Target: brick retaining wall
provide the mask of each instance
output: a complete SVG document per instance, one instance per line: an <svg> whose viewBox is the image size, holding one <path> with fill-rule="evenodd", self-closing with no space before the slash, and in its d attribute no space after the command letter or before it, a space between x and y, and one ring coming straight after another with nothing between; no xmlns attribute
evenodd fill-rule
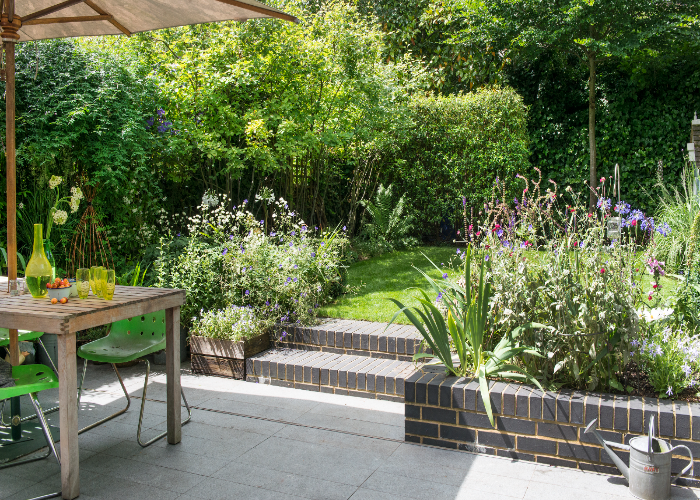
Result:
<svg viewBox="0 0 700 500"><path fill-rule="evenodd" d="M494 430L486 415L477 381L418 371L405 381L405 441L508 457L547 464L613 474L620 474L592 434L584 434L586 424L597 417L599 430L607 440L628 443L631 437L644 434L651 415L655 416L658 434L673 444L684 444L691 449L696 460L694 471L695 479L685 480L685 484L700 486L700 404L638 397L565 391L543 392L532 386L490 381L490 397L496 423ZM680 457L673 459L673 472L678 472L688 462ZM628 464L628 452L618 451L621 458Z"/></svg>

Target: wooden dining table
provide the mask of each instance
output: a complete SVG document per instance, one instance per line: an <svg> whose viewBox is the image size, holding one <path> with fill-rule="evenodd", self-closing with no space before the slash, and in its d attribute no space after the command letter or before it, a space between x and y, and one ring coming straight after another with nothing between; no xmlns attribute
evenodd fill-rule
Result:
<svg viewBox="0 0 700 500"><path fill-rule="evenodd" d="M92 295L85 299L72 298L65 304L52 304L48 298L35 299L27 292L18 296L9 296L6 283L0 282L0 328L40 331L57 335L58 353L60 444L62 495L64 499L74 499L80 495L79 472L76 332L109 324L117 321L163 310L166 312L167 439L168 444L178 444L181 440L180 365L180 308L185 302L185 290L121 286L117 286L112 300L105 300Z"/></svg>

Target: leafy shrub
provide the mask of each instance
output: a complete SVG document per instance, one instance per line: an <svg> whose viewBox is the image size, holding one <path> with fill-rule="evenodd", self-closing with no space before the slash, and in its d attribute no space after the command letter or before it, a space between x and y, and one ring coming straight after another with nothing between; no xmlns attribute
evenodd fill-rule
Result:
<svg viewBox="0 0 700 500"><path fill-rule="evenodd" d="M371 220L364 223L363 228L364 236L367 242L366 247L371 255L378 255L384 253L413 247L418 244L417 238L408 235L413 230L412 217L405 214L406 208L406 194L402 195L396 204L394 204L391 184L386 188L380 183L374 201L364 201L363 204Z"/></svg>
<svg viewBox="0 0 700 500"><path fill-rule="evenodd" d="M504 199L504 187L498 183L492 203L488 205L477 228L466 228L471 238L478 242L492 263L494 290L491 311L496 319L497 335L502 335L525 322L537 322L552 326L552 330L528 330L522 337L523 343L533 346L540 356L523 356L522 361L528 373L550 387L565 386L575 388L624 390L617 377L630 360L631 342L638 340L640 333L636 308L645 303L658 304L662 266L653 256L653 243L642 253L637 241L653 241L654 233L663 233L665 228L623 202L615 204L602 196L596 215L587 212L587 198L568 188L561 194L553 180L545 192L540 186L541 182L518 176L524 184L521 197L513 208L497 199ZM613 216L621 216L622 234L619 239L608 240L606 229L608 221ZM642 290L642 276L654 271L655 277L650 290Z"/></svg>
<svg viewBox="0 0 700 500"><path fill-rule="evenodd" d="M180 288L187 291L187 302L182 311L184 321L189 324L209 311L223 309L232 305L253 307L260 318L266 321L297 322L307 321L315 316L317 308L342 290L343 257L348 241L343 231L321 231L316 227L310 228L291 211L283 198L274 203L269 234L264 233L264 221L257 221L245 204L230 211L230 201L226 196L205 195L199 214L188 218L188 237L179 236L163 242L160 256L155 265L158 286ZM181 247L183 237L187 245Z"/></svg>
<svg viewBox="0 0 700 500"><path fill-rule="evenodd" d="M233 305L220 310L214 310L206 312L194 323L190 332L192 335L222 340L239 341L259 335L264 327L264 322L258 318L254 309L250 306L237 306Z"/></svg>
<svg viewBox="0 0 700 500"><path fill-rule="evenodd" d="M512 178L519 169L528 164L527 109L519 95L509 88L493 87L466 94L443 96L415 94L409 105L414 124L405 132L396 156L387 166L385 177L410 200L408 213L413 216L418 225L430 224L434 227L444 219L454 222L462 208L464 199L467 207L479 207L490 198L492 182L497 178ZM512 199L514 192L510 191L508 199Z"/></svg>

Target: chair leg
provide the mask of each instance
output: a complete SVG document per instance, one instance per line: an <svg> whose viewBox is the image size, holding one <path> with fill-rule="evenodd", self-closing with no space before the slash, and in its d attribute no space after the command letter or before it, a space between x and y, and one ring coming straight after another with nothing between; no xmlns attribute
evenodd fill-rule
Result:
<svg viewBox="0 0 700 500"><path fill-rule="evenodd" d="M78 434L81 434L123 414L130 408L130 397L126 388L125 387L123 380L115 364L112 364L113 369L119 381L126 398L127 403L125 408L111 415L89 425L79 430ZM80 400L82 393L82 388L86 372L87 364L87 360L84 360L83 372L78 389L78 405L80 404Z"/></svg>
<svg viewBox="0 0 700 500"><path fill-rule="evenodd" d="M45 420L38 401L35 394L30 394L32 402L39 418L45 437L49 446L49 448L46 453L38 456L17 460L4 464L0 464L0 470L3 469L20 465L48 458L52 452L55 454L55 445L52 437L49 431ZM56 455L57 460L60 462L58 455Z"/></svg>
<svg viewBox="0 0 700 500"><path fill-rule="evenodd" d="M146 365L146 371L144 387L142 397L139 420L137 434L137 440L139 445L145 448L146 447L161 439L167 435L167 431L160 434L148 441L144 442L141 439L142 422L144 411L147 394L148 381L150 370L150 363L145 359L142 360ZM184 425L190 422L192 413L181 386L181 395L187 409L188 415L187 419L183 421L181 425Z"/></svg>

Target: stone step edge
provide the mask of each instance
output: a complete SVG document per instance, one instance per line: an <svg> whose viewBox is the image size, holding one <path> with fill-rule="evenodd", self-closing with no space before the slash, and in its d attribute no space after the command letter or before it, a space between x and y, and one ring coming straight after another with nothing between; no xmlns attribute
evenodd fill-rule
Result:
<svg viewBox="0 0 700 500"><path fill-rule="evenodd" d="M389 359L410 360L416 352L420 352L421 336L413 326L407 325L390 325L365 321L345 320L334 320L320 325L309 326L287 325L276 325L272 332L272 340L284 344L291 348L303 348L300 346L318 346L320 350L334 353L378 357ZM424 352L431 352L428 348Z"/></svg>
<svg viewBox="0 0 700 500"><path fill-rule="evenodd" d="M324 352L299 350L284 348L274 348L246 359L246 381L307 390L400 402L404 402L405 380L417 370L411 362Z"/></svg>

